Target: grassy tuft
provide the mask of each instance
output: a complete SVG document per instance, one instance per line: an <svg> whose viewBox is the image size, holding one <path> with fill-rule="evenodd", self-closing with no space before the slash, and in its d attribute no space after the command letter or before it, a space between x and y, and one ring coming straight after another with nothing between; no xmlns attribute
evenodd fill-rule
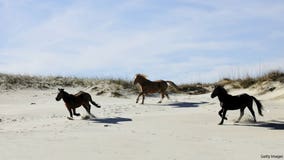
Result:
<svg viewBox="0 0 284 160"><path fill-rule="evenodd" d="M180 88L182 92L193 95L202 94L208 93L211 91L207 88L210 88L211 85L209 84L194 83L192 84L183 84L179 85L179 89Z"/></svg>
<svg viewBox="0 0 284 160"><path fill-rule="evenodd" d="M236 80L239 81L240 86L243 88L248 88L256 83L257 83L258 80L254 78L247 76L249 77L245 77L247 78Z"/></svg>
<svg viewBox="0 0 284 160"><path fill-rule="evenodd" d="M245 78L241 79L231 79L225 78L216 83L218 84L221 85L230 85L234 88L248 88L256 84L261 84L262 82L271 81L284 83L284 73L280 71L277 70L275 71L268 72L268 73L261 76L256 77L252 77L248 75Z"/></svg>
<svg viewBox="0 0 284 160"><path fill-rule="evenodd" d="M260 76L260 81L278 81L282 83L284 83L284 73L278 70L274 70L276 71L272 71L268 73L261 77Z"/></svg>

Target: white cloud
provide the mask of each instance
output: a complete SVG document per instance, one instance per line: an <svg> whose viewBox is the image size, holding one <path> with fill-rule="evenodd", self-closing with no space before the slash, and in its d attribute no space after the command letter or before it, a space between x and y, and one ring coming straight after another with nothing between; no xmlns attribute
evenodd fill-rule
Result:
<svg viewBox="0 0 284 160"><path fill-rule="evenodd" d="M62 9L50 10L50 14L36 23L33 17L25 18L26 22L31 22L25 29L9 36L7 46L0 48L0 57L6 57L0 63L0 72L6 72L36 74L58 74L71 75L91 71L91 76L104 73L108 75L113 74L132 77L135 72L145 72L154 78L176 77L174 79L181 82L192 81L206 81L215 80L228 73L236 66L232 61L239 61L237 68L242 68L240 72L244 73L247 68L255 68L258 64L253 63L243 64L241 59L246 59L247 54L260 54L270 60L278 59L271 53L265 53L275 47L266 39L283 38L277 33L283 33L281 29L273 33L268 29L275 28L274 24L267 27L266 20L272 18L274 23L284 25L278 15L284 12L280 5L252 2L239 3L239 1L231 2L218 0L214 2L183 1L184 5L171 5L161 11L150 10L152 1L126 1L119 3L112 1L113 5L107 5L100 8L92 1L74 1L75 3L62 6ZM258 32L258 26L254 26L254 22L264 17L265 19L258 23L263 23L263 28ZM264 64L268 63L269 68L278 68L283 65L279 63L262 62ZM132 12L144 18L134 20L128 17ZM241 58L232 60L230 54L236 54L237 51ZM146 8L150 12L145 13ZM261 33L264 29L267 33ZM182 55L183 59L177 59ZM283 48L276 53L283 51ZM266 4L270 7L265 8Z"/></svg>

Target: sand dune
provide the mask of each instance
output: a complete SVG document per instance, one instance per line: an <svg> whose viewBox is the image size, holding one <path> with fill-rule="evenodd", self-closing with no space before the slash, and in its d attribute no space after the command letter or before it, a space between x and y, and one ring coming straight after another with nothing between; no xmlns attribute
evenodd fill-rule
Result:
<svg viewBox="0 0 284 160"><path fill-rule="evenodd" d="M81 90L86 90L90 92L96 102L100 104L102 108L92 107L91 112L98 118L85 120L81 118L87 114L81 107L78 112L82 113L82 117L76 117L72 120L67 120L68 113L62 101L54 101L58 90L36 90L28 89L4 92L0 94L0 143L0 159L6 160L19 159L35 160L42 159L89 159L118 160L122 159L141 160L149 159L158 160L218 159L262 159L268 155L277 155L283 158L283 151L284 145L283 141L284 119L283 105L284 101L284 89L278 86L274 91L261 94L257 89L235 90L230 91L231 95L245 92L255 95L265 106L264 117L257 115L258 123L252 123L250 115L247 110L241 122L235 125L234 121L239 117L239 111L228 111L228 119L223 126L217 125L220 119L216 112L220 109L218 99L210 99L210 94L196 95L177 94L171 95L171 100L166 100L161 104L156 104L160 97L146 97L145 105L135 103L136 95L130 95L126 97L118 98L107 96L96 96L90 89L78 88L66 88L71 94Z"/></svg>

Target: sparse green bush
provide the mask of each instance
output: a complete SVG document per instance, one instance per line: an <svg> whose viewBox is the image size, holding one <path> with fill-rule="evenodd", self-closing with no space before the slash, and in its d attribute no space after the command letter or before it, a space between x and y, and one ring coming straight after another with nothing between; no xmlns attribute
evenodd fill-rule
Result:
<svg viewBox="0 0 284 160"><path fill-rule="evenodd" d="M268 73L261 77L260 78L261 81L270 81L268 80L273 81L278 81L284 83L284 73L280 71L279 71L275 70L277 71L272 71Z"/></svg>
<svg viewBox="0 0 284 160"><path fill-rule="evenodd" d="M110 79L110 82L116 84L117 84L123 87L123 89L132 88L132 89L136 88L134 84L130 81L122 79Z"/></svg>
<svg viewBox="0 0 284 160"><path fill-rule="evenodd" d="M179 89L180 88L182 92L189 94L195 95L198 94L203 94L211 92L207 89L210 85L208 84L195 83L193 84L185 84L179 85Z"/></svg>
<svg viewBox="0 0 284 160"><path fill-rule="evenodd" d="M257 81L256 79L250 77L246 77L248 78L238 80L240 83L241 87L246 88L247 88L255 84Z"/></svg>

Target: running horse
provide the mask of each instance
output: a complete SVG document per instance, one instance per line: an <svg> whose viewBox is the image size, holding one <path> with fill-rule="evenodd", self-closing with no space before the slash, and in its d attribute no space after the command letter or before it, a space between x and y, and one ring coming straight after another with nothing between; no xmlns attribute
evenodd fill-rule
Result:
<svg viewBox="0 0 284 160"><path fill-rule="evenodd" d="M65 103L66 107L70 114L70 117L66 117L71 120L73 119L73 114L76 116L80 116L80 113L76 113L76 108L83 106L87 112L91 117L96 117L90 112L91 108L91 105L88 103L90 102L98 108L102 107L100 106L92 100L91 95L88 93L81 91L76 94L70 94L65 91L63 90L65 89L58 89L59 91L58 95L56 96L56 100L59 101L60 101L62 98Z"/></svg>
<svg viewBox="0 0 284 160"><path fill-rule="evenodd" d="M242 94L235 96L233 96L227 93L227 91L221 86L216 86L214 90L211 95L211 98L215 98L217 96L220 102L220 105L222 109L218 112L219 116L222 118L220 123L218 124L221 125L222 125L225 119L226 120L227 120L226 115L227 110L235 110L240 109L240 116L236 122L237 123L239 122L244 114L244 111L247 106L252 115L254 119L254 122L256 122L256 119L255 114L253 108L253 102L254 100L257 106L258 112L261 116L263 116L262 111L263 107L259 100L256 99L256 98L245 93L246 94Z"/></svg>
<svg viewBox="0 0 284 160"><path fill-rule="evenodd" d="M180 90L178 86L174 83L171 81L166 81L162 80L152 81L148 80L145 75L140 74L136 74L134 81L134 85L139 84L141 88L141 91L138 96L136 100L136 103L140 102L139 101L140 96L142 96L142 103L140 104L144 104L145 95L149 94L150 93L160 93L161 95L161 100L157 103L162 103L162 101L165 96L169 99L168 93L166 91L168 87L168 84L174 87L175 89Z"/></svg>

